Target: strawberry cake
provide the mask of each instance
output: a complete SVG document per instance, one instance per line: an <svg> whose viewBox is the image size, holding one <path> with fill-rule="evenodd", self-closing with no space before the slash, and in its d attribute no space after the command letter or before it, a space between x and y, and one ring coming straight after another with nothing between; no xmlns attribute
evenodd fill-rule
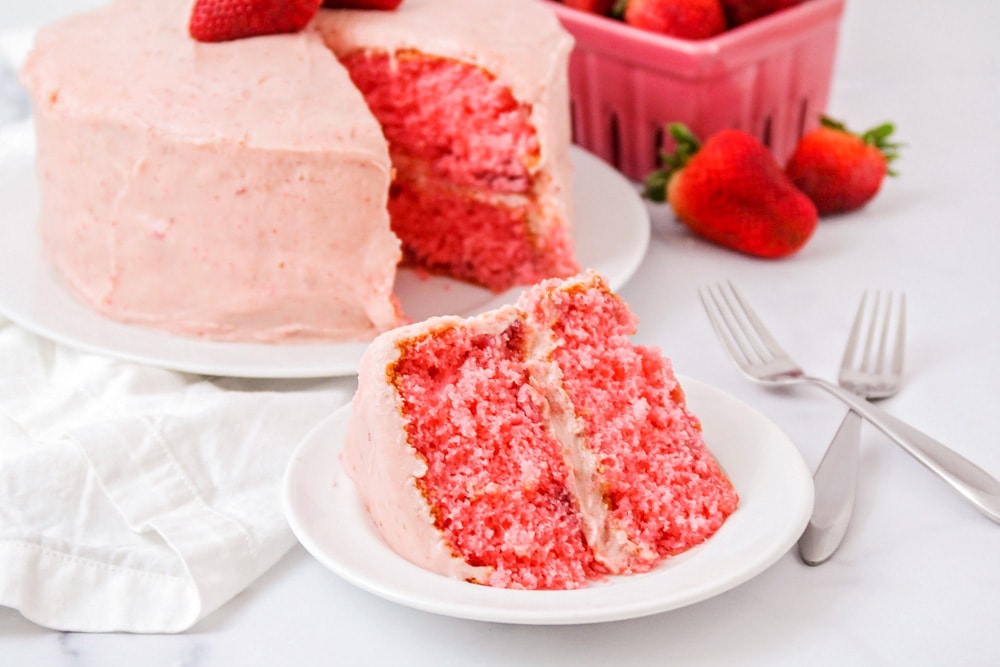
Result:
<svg viewBox="0 0 1000 667"><path fill-rule="evenodd" d="M366 340L406 321L393 293L397 267L402 263L499 290L577 271L569 232L570 171L566 63L572 42L549 11L534 0L405 0L396 11L322 10L300 31L213 43L199 42L189 35L190 0L120 0L40 29L21 76L34 101L41 203L39 227L46 254L73 292L106 317L187 335L227 341Z"/></svg>
<svg viewBox="0 0 1000 667"><path fill-rule="evenodd" d="M516 304L471 318L440 317L402 327L377 337L363 358L342 454L343 464L386 543L409 561L440 574L489 586L531 589L571 589L611 574L639 573L710 538L737 507L739 496L705 445L698 420L689 410L669 360L657 350L630 343L637 321L625 303L594 273L544 281L527 290Z"/></svg>

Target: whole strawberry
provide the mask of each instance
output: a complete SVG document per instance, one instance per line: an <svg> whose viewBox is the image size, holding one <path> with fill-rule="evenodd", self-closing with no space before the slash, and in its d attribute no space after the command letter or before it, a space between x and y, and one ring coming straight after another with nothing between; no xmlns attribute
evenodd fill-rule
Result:
<svg viewBox="0 0 1000 667"><path fill-rule="evenodd" d="M723 246L757 257L778 258L792 254L801 248L814 233L818 220L817 212L811 201L793 185L768 149L754 136L737 129L722 130L702 144L683 124L671 124L669 130L676 143L675 153L664 155L665 168L651 174L646 183L646 194L650 199L669 202L682 223L697 234Z"/></svg>
<svg viewBox="0 0 1000 667"><path fill-rule="evenodd" d="M705 39L721 33L726 29L726 19L719 0L627 0L623 15L624 21L628 24L644 30L686 39Z"/></svg>
<svg viewBox="0 0 1000 667"><path fill-rule="evenodd" d="M736 27L784 9L801 4L804 0L720 0L730 27Z"/></svg>
<svg viewBox="0 0 1000 667"><path fill-rule="evenodd" d="M820 128L808 133L800 140L786 166L788 176L813 202L821 215L849 212L864 206L877 194L886 175L891 174L890 163L897 158L898 144L891 142L890 137L894 129L892 124L885 123L860 135L852 133L841 123L823 116Z"/></svg>
<svg viewBox="0 0 1000 667"><path fill-rule="evenodd" d="M402 0L324 0L322 6L326 8L370 9L379 10L394 10L401 4Z"/></svg>
<svg viewBox="0 0 1000 667"><path fill-rule="evenodd" d="M189 33L194 39L204 42L220 42L271 34L296 32L304 28L318 11L320 0L195 0L189 23Z"/></svg>

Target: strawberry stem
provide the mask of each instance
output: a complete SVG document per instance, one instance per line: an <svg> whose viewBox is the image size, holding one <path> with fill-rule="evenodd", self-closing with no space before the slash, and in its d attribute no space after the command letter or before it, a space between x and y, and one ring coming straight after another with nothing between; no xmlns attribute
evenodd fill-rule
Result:
<svg viewBox="0 0 1000 667"><path fill-rule="evenodd" d="M887 174L891 176L897 176L896 172L891 169L891 163L899 157L898 150L902 144L889 140L895 129L893 123L887 122L872 128L860 135L850 131L845 124L821 114L820 122L825 127L857 136L866 144L875 147L883 154L889 167Z"/></svg>
<svg viewBox="0 0 1000 667"><path fill-rule="evenodd" d="M672 175L685 167L690 159L701 147L701 142L690 130L687 126L681 123L673 123L668 125L668 131L675 143L674 153L663 151L660 156L663 167L650 173L645 180L644 196L652 201L663 202L667 200L667 188Z"/></svg>

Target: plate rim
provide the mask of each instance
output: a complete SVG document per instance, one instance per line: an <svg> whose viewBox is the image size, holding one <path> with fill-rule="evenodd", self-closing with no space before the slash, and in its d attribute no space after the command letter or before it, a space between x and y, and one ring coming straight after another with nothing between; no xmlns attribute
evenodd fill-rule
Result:
<svg viewBox="0 0 1000 667"><path fill-rule="evenodd" d="M79 350L176 371L215 376L268 379L297 379L348 376L355 374L361 356L368 345L368 341L336 343L325 342L259 343L213 341L187 337L148 327L116 321L98 314L72 294L43 256L36 229L17 228L21 231L7 231L8 238L17 233L24 240L32 234L28 259L20 260L34 274L30 277L57 295L69 318L96 328L96 332L81 338L80 331L67 325L53 326L50 319L40 316L43 306L25 296L13 296L22 285L10 271L0 266L0 284L0 301L0 314L22 327L42 337ZM574 144L570 151L574 174L601 180L605 196L609 190L617 193L616 205L624 210L619 219L632 222L627 241L613 257L615 272L607 276L612 289L618 290L633 276L647 253L652 230L649 213L631 182L598 157ZM468 316L512 302L525 287L517 287L498 295L484 295L483 302L458 314ZM6 157L0 167L33 178L34 160L30 153ZM574 184L573 208L586 210L580 199L590 194ZM581 228L580 219L588 223L583 229L593 229L603 222L577 215L575 229ZM0 248L0 264L6 264L16 251ZM19 220L21 225L35 225L33 220ZM413 272L403 268L404 277ZM22 173L31 168L31 177Z"/></svg>
<svg viewBox="0 0 1000 667"><path fill-rule="evenodd" d="M281 495L284 512L295 538L321 565L349 583L383 599L426 612L462 619L515 624L564 625L618 621L661 613L695 604L733 589L768 569L791 549L808 522L813 504L814 491L811 474L797 447L780 427L749 404L708 384L677 373L695 415L710 432L720 426L714 413L719 407L770 432L770 439L759 447L778 457L772 465L788 496L777 505L787 514L784 530L767 532L771 543L754 558L747 558L740 569L690 587L683 595L657 596L649 594L665 571L702 559L715 538L734 523L734 516L741 524L756 517L746 508L747 498L734 480L741 497L740 507L709 541L667 561L645 574L613 576L579 590L535 591L499 589L471 584L426 571L395 554L386 543L379 541L382 551L413 577L434 583L435 596L420 595L375 581L322 549L302 512L302 503L308 502L301 471L324 461L333 464L328 480L335 495L352 494L355 513L362 502L340 466L339 455L342 441L318 457L320 437L331 435L327 431L340 420L345 422L351 408L350 402L327 417L296 448L283 475ZM636 591L625 603L602 600L602 591L612 586ZM731 451L706 437L706 441L713 453ZM516 607L506 608L501 603L517 599ZM756 499L762 506L779 499ZM371 522L362 506L363 517L354 519ZM551 605L564 598L563 609ZM722 466L727 468L726 458L717 455ZM520 604L528 599L542 606ZM327 509L338 517L341 510Z"/></svg>

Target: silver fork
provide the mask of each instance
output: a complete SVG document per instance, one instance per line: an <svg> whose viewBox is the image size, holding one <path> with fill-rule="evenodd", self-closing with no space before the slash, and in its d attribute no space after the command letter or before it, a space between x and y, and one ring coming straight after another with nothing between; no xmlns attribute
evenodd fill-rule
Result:
<svg viewBox="0 0 1000 667"><path fill-rule="evenodd" d="M1000 482L979 467L939 442L849 391L829 382L805 373L780 346L732 285L705 287L698 292L712 325L728 353L742 373L752 380L768 385L788 385L800 383L810 383L827 391L857 412L930 470L934 472L989 518L1000 523Z"/></svg>
<svg viewBox="0 0 1000 667"><path fill-rule="evenodd" d="M868 399L886 398L895 394L901 385L905 336L905 294L895 298L892 293L866 292L861 299L848 339L841 364L838 380L841 386ZM804 562L814 566L826 562L839 547L846 532L853 508L859 467L860 451L861 417L853 410L849 409L814 474L815 502L810 520L798 543L799 553Z"/></svg>

